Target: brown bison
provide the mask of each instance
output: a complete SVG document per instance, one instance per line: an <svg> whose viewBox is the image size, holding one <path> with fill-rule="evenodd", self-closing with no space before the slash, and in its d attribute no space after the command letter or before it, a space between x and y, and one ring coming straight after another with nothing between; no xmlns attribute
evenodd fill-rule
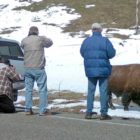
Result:
<svg viewBox="0 0 140 140"><path fill-rule="evenodd" d="M132 101L140 106L140 64L130 64L128 65L117 65L112 67L112 73L109 79L109 107L113 109L115 109L115 108L112 102L112 93L113 93L118 97L122 96L122 103L124 107L124 110L128 110L128 107L131 101Z"/></svg>

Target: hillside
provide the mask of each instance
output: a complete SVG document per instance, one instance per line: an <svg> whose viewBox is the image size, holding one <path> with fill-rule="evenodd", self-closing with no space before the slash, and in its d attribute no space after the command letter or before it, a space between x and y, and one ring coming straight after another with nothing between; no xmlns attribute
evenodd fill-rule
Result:
<svg viewBox="0 0 140 140"><path fill-rule="evenodd" d="M78 18L78 19L71 22L68 27L65 27L65 32L75 32L83 30L84 31L88 30L93 22L98 22L103 23L105 27L127 28L128 28L135 25L136 23L135 14L136 16L136 0L79 0L81 1L75 0L44 0L42 1L37 3L33 3L33 4L27 7L19 7L15 9L25 9L31 11L39 11L47 7L48 6L49 7L53 5L64 5L69 7L70 8L74 8L76 13L79 13L81 16L81 18ZM85 7L89 5L94 5L96 6L87 7ZM140 8L140 3L139 6Z"/></svg>

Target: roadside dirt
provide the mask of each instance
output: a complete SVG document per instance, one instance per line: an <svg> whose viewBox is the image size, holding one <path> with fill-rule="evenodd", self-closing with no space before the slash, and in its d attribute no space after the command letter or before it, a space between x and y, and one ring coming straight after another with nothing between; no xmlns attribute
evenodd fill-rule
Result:
<svg viewBox="0 0 140 140"><path fill-rule="evenodd" d="M62 102L61 101L60 105L63 103L64 104L77 103L81 101L82 100L86 100L86 95L82 94L84 93L79 93L68 91L64 90L66 91L60 91L50 90L48 93L48 102L49 104L53 103L53 100L58 99L65 99L68 101ZM67 107L62 108L56 107L52 107L51 110L55 112L61 112L76 113L83 113L80 111L86 108L86 106L82 105L84 106L79 105L81 106ZM114 98L113 101L114 104L117 104L122 105L121 100L121 98ZM38 98L33 100L33 106L38 106L39 102L39 99ZM33 95L33 97L37 97L39 96L38 92L34 90ZM95 97L95 101L99 101L101 97L97 96ZM131 102L129 106L138 106L135 103ZM20 96L24 96L24 91L23 91L19 93ZM25 102L20 102L20 104L24 106L25 104Z"/></svg>

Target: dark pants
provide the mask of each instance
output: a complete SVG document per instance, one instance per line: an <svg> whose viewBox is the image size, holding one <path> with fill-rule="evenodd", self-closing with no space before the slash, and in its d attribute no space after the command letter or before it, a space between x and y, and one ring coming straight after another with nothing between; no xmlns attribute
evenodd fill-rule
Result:
<svg viewBox="0 0 140 140"><path fill-rule="evenodd" d="M15 112L15 108L12 100L11 99L10 100L8 96L4 95L0 95L0 112L7 113L14 113Z"/></svg>

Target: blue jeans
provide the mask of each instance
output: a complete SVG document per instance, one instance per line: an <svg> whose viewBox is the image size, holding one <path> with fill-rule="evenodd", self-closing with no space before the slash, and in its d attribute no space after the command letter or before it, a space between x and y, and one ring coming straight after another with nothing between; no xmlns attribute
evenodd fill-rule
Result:
<svg viewBox="0 0 140 140"><path fill-rule="evenodd" d="M30 111L32 108L32 95L34 84L35 80L36 81L39 91L40 96L39 107L39 113L42 113L46 111L47 109L47 103L48 105L47 98L47 77L46 73L44 69L25 69L25 89L26 87L25 96L25 104L26 108L25 111Z"/></svg>
<svg viewBox="0 0 140 140"><path fill-rule="evenodd" d="M108 97L109 99L108 95L108 91L107 93L108 87L108 78L104 77L91 77L93 78L88 78L88 88L87 103L87 113L91 113L94 108L93 106L95 93L97 82L98 80L99 82L100 98L101 109L100 111L102 115L106 115L108 111Z"/></svg>

